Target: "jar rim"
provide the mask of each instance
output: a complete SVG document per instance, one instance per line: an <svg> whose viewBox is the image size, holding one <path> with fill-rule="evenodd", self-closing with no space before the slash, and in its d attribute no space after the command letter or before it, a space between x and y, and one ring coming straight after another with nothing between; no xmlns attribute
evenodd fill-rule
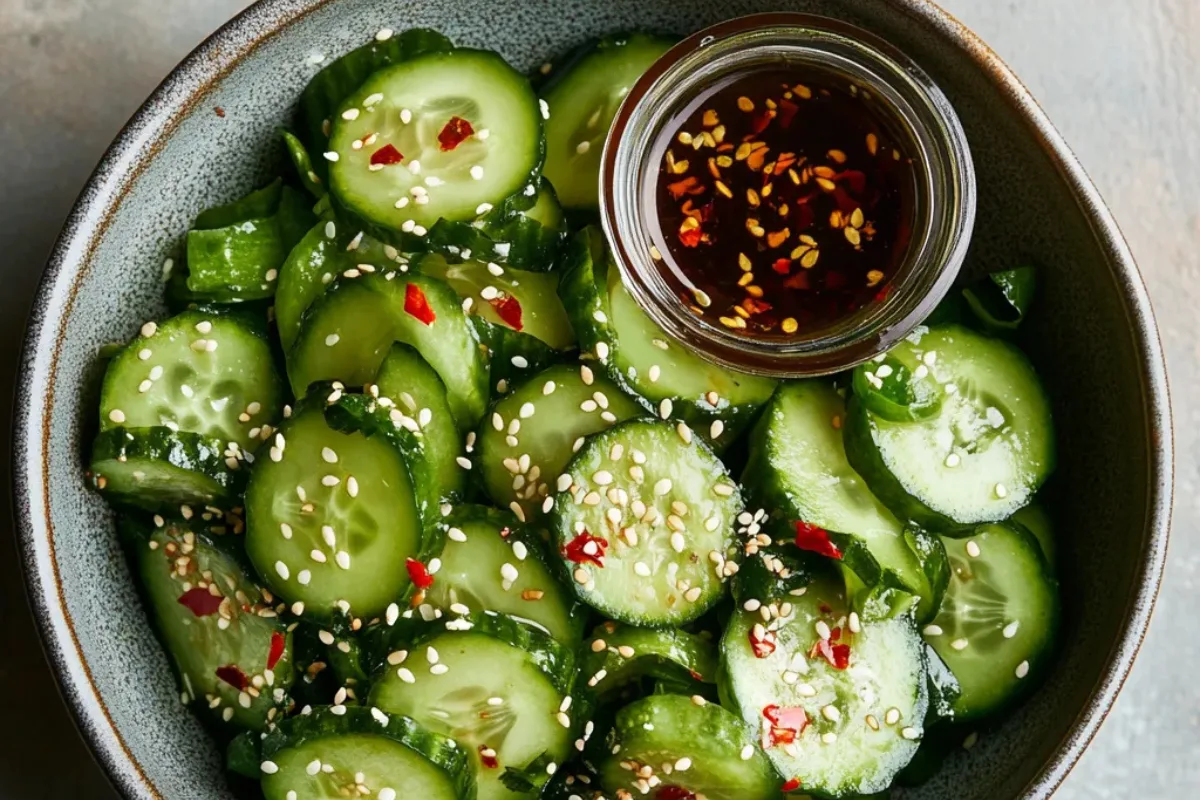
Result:
<svg viewBox="0 0 1200 800"><path fill-rule="evenodd" d="M627 291L658 326L708 360L734 370L777 377L799 377L834 373L861 363L894 345L924 320L949 291L964 260L975 217L975 175L966 135L949 101L923 70L894 46L867 31L835 19L810 14L783 12L751 15L723 22L695 33L664 54L629 91L611 127L601 160L600 213L612 255ZM843 75L871 90L912 141L914 165L919 165L915 189L918 211L913 217L913 239L885 300L870 305L818 334L789 342L736 335L691 312L677 297L654 263L652 241L643 220L656 211L646 207L644 184L658 175L649 151L677 107L733 68L743 68L757 58L783 57Z"/></svg>

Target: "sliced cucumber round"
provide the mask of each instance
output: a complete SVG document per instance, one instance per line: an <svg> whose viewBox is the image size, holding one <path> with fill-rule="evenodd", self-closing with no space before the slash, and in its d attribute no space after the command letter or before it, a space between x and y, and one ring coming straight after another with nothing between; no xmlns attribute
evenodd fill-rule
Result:
<svg viewBox="0 0 1200 800"><path fill-rule="evenodd" d="M478 457L488 494L497 505L511 509L515 503L525 518L531 522L542 517L545 500L556 492L555 483L583 438L639 414L639 407L606 378L593 373L591 368L563 364L546 369L499 400L481 426L477 439Z"/></svg>
<svg viewBox="0 0 1200 800"><path fill-rule="evenodd" d="M584 45L541 91L549 110L546 126L546 156L545 175L556 185L562 205L574 209L595 209L599 203L599 174L601 158L612 122L626 95L643 73L674 44L672 40L641 33L628 33L609 37Z"/></svg>
<svg viewBox="0 0 1200 800"><path fill-rule="evenodd" d="M448 51L428 53L374 72L341 106L332 123L327 159L337 155L329 168L329 188L338 204L381 232L407 233L430 227L441 218L456 221L476 219L522 195L527 185L536 187L543 158L542 112L528 80L493 52L460 48Z"/></svg>
<svg viewBox="0 0 1200 800"><path fill-rule="evenodd" d="M430 250L444 253L454 258L473 259L507 265L519 270L549 272L555 267L568 232L568 226L554 190L548 181L542 179L533 198L527 209L525 203L514 200L507 207L495 209L479 220L470 223L439 220L428 233L427 243Z"/></svg>
<svg viewBox="0 0 1200 800"><path fill-rule="evenodd" d="M981 522L1003 520L1028 503L1052 470L1054 459L1054 431L1048 399L1030 363L1015 347L953 324L919 330L892 352L916 363L914 378L923 379L922 368L940 384L944 396L938 414L920 421L893 422L869 411L857 398L850 405L846 437L848 459L875 493L898 517L941 531L963 530Z"/></svg>
<svg viewBox="0 0 1200 800"><path fill-rule="evenodd" d="M1053 573L1056 567L1058 550L1054 528L1054 522L1049 510L1045 504L1035 502L1019 510L1008 521L1022 526L1028 530L1037 541L1048 565Z"/></svg>
<svg viewBox="0 0 1200 800"><path fill-rule="evenodd" d="M246 476L240 462L221 441L191 433L175 432L165 427L130 429L118 427L100 433L94 443L89 472L92 484L115 504L142 508L149 511L178 511L181 506L198 507L212 506L227 507L239 493Z"/></svg>
<svg viewBox="0 0 1200 800"><path fill-rule="evenodd" d="M765 800L779 796L781 782L755 742L755 734L733 713L713 703L698 704L688 696L666 694L647 697L628 705L617 714L615 726L610 734L611 753L599 770L602 783L609 791L678 798L703 796L712 800Z"/></svg>
<svg viewBox="0 0 1200 800"><path fill-rule="evenodd" d="M658 420L631 420L590 436L557 480L561 488L555 498L551 526L578 597L611 618L634 625L680 625L695 619L714 605L725 593L725 562L734 556L734 521L743 511L742 499L723 464L685 427Z"/></svg>
<svg viewBox="0 0 1200 800"><path fill-rule="evenodd" d="M1004 708L1033 688L1050 655L1059 620L1059 600L1057 586L1035 540L1026 530L1007 524L990 524L979 527L967 540L943 539L952 567L951 581L938 615L924 630L925 639L932 645L958 681L962 692L953 707L959 721L981 718Z"/></svg>
<svg viewBox="0 0 1200 800"><path fill-rule="evenodd" d="M532 762L560 764L569 753L573 727L568 700L575 666L570 652L548 636L502 615L485 613L459 618L454 629L448 622L423 623L405 620L391 629L389 658L371 693L371 702L387 713L407 715L431 730L451 736L467 750L476 769L480 799L526 797L527 793L510 790L504 777L507 769L523 773ZM543 785L554 771L542 767L533 788Z"/></svg>
<svg viewBox="0 0 1200 800"><path fill-rule="evenodd" d="M497 264L475 260L452 263L443 255L431 252L418 259L413 266L420 272L445 281L463 298L468 313L480 316L492 323L531 335L557 350L571 350L576 344L574 333L557 292L559 277L556 273L533 272L502 267Z"/></svg>
<svg viewBox="0 0 1200 800"><path fill-rule="evenodd" d="M528 534L511 514L480 506L460 505L440 523L447 535L433 582L425 594L425 602L448 613L462 605L473 612L486 610L506 614L540 628L565 645L574 646L581 640L584 620L583 609L574 596L554 575L545 559L544 544L538 537Z"/></svg>
<svg viewBox="0 0 1200 800"><path fill-rule="evenodd" d="M464 749L447 737L426 730L412 720L398 715L387 715L376 709L343 706L322 707L288 720L266 735L262 742L260 772L265 800L342 800L347 797L398 798L419 798L431 800L470 800L476 796L473 774Z"/></svg>
<svg viewBox="0 0 1200 800"><path fill-rule="evenodd" d="M382 613L389 603L399 598L410 585L405 559L419 557L422 544L422 526L407 463L393 446L380 438L339 432L331 428L318 408L296 412L273 439L270 455L262 457L246 491L246 549L255 567L274 592L289 602L303 604L303 615L316 620L328 619L337 608L364 619Z"/></svg>
<svg viewBox="0 0 1200 800"><path fill-rule="evenodd" d="M604 696L645 675L683 685L717 682L717 649L710 640L673 628L643 628L607 621L596 627L586 644L580 662L580 675L598 696Z"/></svg>
<svg viewBox="0 0 1200 800"><path fill-rule="evenodd" d="M373 382L379 396L391 401L390 406L417 423L426 457L426 465L433 473L440 497L453 501L463 493L466 483L466 474L456 459L464 455L463 446L451 411L445 386L437 374L415 349L409 346L398 343L392 346Z"/></svg>
<svg viewBox="0 0 1200 800"><path fill-rule="evenodd" d="M744 720L761 733L761 744L781 776L798 780L806 792L836 798L884 791L917 751L928 701L923 643L910 616L864 623L851 616L842 588L834 579L815 578L804 594L777 605L768 624L760 614L740 610L733 617L722 640L722 696L739 709Z"/></svg>
<svg viewBox="0 0 1200 800"><path fill-rule="evenodd" d="M172 522L148 531L135 546L138 570L155 625L178 671L186 698L220 723L262 731L287 705L287 691L294 677L290 632L271 604L235 556L222 550L205 532Z"/></svg>
<svg viewBox="0 0 1200 800"><path fill-rule="evenodd" d="M429 277L389 271L370 273L339 280L305 312L300 333L288 356L289 377L297 396L302 396L314 381L338 380L351 387L367 385L375 378L393 343L399 341L413 346L439 375L447 389L450 406L460 430L472 428L483 414L488 395L487 363L474 330L463 311L455 292L443 282Z"/></svg>
<svg viewBox="0 0 1200 800"><path fill-rule="evenodd" d="M147 322L137 337L109 363L101 392L101 430L163 426L175 431L190 432L236 444L240 453L253 450L280 416L283 387L265 334L246 316L224 312L195 310L184 312L161 323Z"/></svg>
<svg viewBox="0 0 1200 800"><path fill-rule="evenodd" d="M848 543L835 536L840 558L868 585L875 585L884 570L893 570L903 583L922 598L922 616L936 612L936 600L915 554L904 538L903 526L877 499L846 459L841 430L845 416L845 402L830 383L820 380L791 382L780 387L758 421L750 437L750 455L742 481L754 494L754 503L766 510L774 540L787 541L796 537L795 523L801 522L848 537Z"/></svg>

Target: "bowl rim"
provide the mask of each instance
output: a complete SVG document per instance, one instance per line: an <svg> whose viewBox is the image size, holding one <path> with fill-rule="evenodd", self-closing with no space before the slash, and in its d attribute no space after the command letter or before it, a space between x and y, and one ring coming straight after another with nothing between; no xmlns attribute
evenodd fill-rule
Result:
<svg viewBox="0 0 1200 800"><path fill-rule="evenodd" d="M135 181L185 117L203 102L215 85L264 42L335 0L259 0L219 28L176 66L120 131L101 159L75 203L52 250L30 311L15 391L13 430L13 510L28 599L61 693L94 757L116 789L128 797L163 798L125 743L91 677L67 609L56 561L49 510L49 468L45 457L64 327L97 245L119 209L126 187ZM1101 677L1052 756L1022 790L1022 798L1045 798L1054 793L1097 732L1123 685L1145 637L1163 575L1172 510L1174 450L1169 392L1163 351L1147 289L1119 227L1071 149L1015 74L975 33L930 0L889 0L891 5L968 56L985 72L1041 147L1076 200L1106 258L1141 366L1138 377L1148 402L1142 422L1149 450L1145 555L1138 566L1121 629Z"/></svg>

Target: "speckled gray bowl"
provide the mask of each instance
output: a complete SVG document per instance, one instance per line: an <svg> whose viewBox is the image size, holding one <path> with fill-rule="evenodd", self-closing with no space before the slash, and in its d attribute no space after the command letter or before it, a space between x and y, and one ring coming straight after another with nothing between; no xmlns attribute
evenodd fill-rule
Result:
<svg viewBox="0 0 1200 800"><path fill-rule="evenodd" d="M805 10L844 18L887 37L908 52L938 81L956 106L971 143L978 172L979 210L967 268L980 270L1029 261L1045 266L1044 294L1025 342L1055 398L1061 457L1055 489L1059 502L1066 618L1060 661L1048 684L1021 710L975 748L954 758L938 780L911 796L990 800L1047 796L1059 784L1100 724L1129 670L1150 616L1165 555L1172 485L1172 446L1164 362L1145 288L1116 225L1062 139L1013 75L981 41L930 3L919 0L850 3L845 0L654 2L643 0L266 0L224 27L177 68L121 133L85 189L52 255L31 320L17 401L15 491L29 589L52 663L80 726L117 786L130 797L213 798L228 796L217 753L194 718L181 707L163 654L150 633L102 501L84 488L82 459L93 424L98 346L133 335L142 321L161 312L159 269L199 209L237 196L267 176L280 157L274 132L315 67L312 57L344 53L383 27L433 26L462 43L496 48L521 68L594 34L632 27L686 32L734 15L770 9Z"/></svg>

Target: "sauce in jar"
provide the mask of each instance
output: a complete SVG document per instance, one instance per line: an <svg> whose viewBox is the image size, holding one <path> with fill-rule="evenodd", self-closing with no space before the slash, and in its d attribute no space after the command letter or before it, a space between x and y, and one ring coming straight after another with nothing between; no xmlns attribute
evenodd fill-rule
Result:
<svg viewBox="0 0 1200 800"><path fill-rule="evenodd" d="M904 261L912 231L916 185L911 159L899 150L888 120L869 92L842 78L814 69L775 69L730 76L702 92L663 131L663 138L653 149L660 159L654 194L657 220L651 220L652 255L661 274L689 310L739 336L788 340L810 337L886 297Z"/></svg>

